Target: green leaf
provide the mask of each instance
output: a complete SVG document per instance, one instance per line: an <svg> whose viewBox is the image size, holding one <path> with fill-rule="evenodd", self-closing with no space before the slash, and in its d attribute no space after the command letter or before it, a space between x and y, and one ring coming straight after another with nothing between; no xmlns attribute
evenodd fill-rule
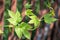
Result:
<svg viewBox="0 0 60 40"><path fill-rule="evenodd" d="M23 31L23 35L27 38L29 39L30 37L30 33L28 33L28 30L32 28L29 24L23 22L17 26L19 27L17 28L15 28L16 34L17 34L19 38L20 36L18 35L20 35ZM20 34L19 34L19 33L20 33Z"/></svg>
<svg viewBox="0 0 60 40"><path fill-rule="evenodd" d="M34 20L31 20L27 23L32 24L34 23Z"/></svg>
<svg viewBox="0 0 60 40"><path fill-rule="evenodd" d="M35 16L28 16L32 19L36 19L38 17L34 15Z"/></svg>
<svg viewBox="0 0 60 40"><path fill-rule="evenodd" d="M51 7L51 3L48 1L43 3L49 8Z"/></svg>
<svg viewBox="0 0 60 40"><path fill-rule="evenodd" d="M27 9L31 8L31 4L27 3L25 5L26 10Z"/></svg>
<svg viewBox="0 0 60 40"><path fill-rule="evenodd" d="M35 27L37 27L40 23L39 19L35 16L30 16L31 20L30 19L29 24L34 24Z"/></svg>
<svg viewBox="0 0 60 40"><path fill-rule="evenodd" d="M18 10L17 10L16 14L14 14L12 11L8 10L9 13L9 16L11 16L11 18L10 19L8 19L10 23L12 23L14 25L22 21L22 18ZM13 23L12 22L13 22ZM15 23L15 24L14 24Z"/></svg>
<svg viewBox="0 0 60 40"><path fill-rule="evenodd" d="M22 17L18 17L16 21L18 23L22 21Z"/></svg>
<svg viewBox="0 0 60 40"><path fill-rule="evenodd" d="M28 39L30 39L30 37L31 37L29 32L26 30L23 31L24 36Z"/></svg>
<svg viewBox="0 0 60 40"><path fill-rule="evenodd" d="M22 18L19 11L17 10L15 17L17 22L21 22L22 20Z"/></svg>
<svg viewBox="0 0 60 40"><path fill-rule="evenodd" d="M40 22L37 16L32 13L32 10L28 9L27 11L26 9L26 15L30 18L32 19L29 21L29 24L34 24L35 28L40 24Z"/></svg>
<svg viewBox="0 0 60 40"><path fill-rule="evenodd" d="M22 32L21 28L17 28L16 26L15 31L16 33L19 38L23 37L22 36Z"/></svg>
<svg viewBox="0 0 60 40"><path fill-rule="evenodd" d="M50 24L58 19L52 17L52 15L48 14L47 13L44 17L44 21L49 24Z"/></svg>
<svg viewBox="0 0 60 40"><path fill-rule="evenodd" d="M9 27L13 27L13 25L8 25Z"/></svg>
<svg viewBox="0 0 60 40"><path fill-rule="evenodd" d="M26 15L29 16L35 15L31 12L33 11L29 9L26 10Z"/></svg>
<svg viewBox="0 0 60 40"><path fill-rule="evenodd" d="M28 24L23 22L20 24L20 28L23 28L25 30L30 30L32 27Z"/></svg>
<svg viewBox="0 0 60 40"><path fill-rule="evenodd" d="M52 14L52 16L55 16L55 13L53 9L51 11L50 9L50 14Z"/></svg>
<svg viewBox="0 0 60 40"><path fill-rule="evenodd" d="M40 21L36 19L34 24L36 28L37 25L37 28L40 23Z"/></svg>
<svg viewBox="0 0 60 40"><path fill-rule="evenodd" d="M13 18L15 18L15 16L14 12L13 12L9 10L8 9L9 16Z"/></svg>
<svg viewBox="0 0 60 40"><path fill-rule="evenodd" d="M16 14L16 16L17 18L21 16L19 11L17 9Z"/></svg>
<svg viewBox="0 0 60 40"><path fill-rule="evenodd" d="M16 25L17 25L17 23L15 19L11 18L7 19L11 24Z"/></svg>

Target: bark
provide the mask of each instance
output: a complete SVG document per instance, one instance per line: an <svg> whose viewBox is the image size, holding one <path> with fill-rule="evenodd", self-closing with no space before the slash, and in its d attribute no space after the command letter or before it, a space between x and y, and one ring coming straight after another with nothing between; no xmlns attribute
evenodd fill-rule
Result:
<svg viewBox="0 0 60 40"><path fill-rule="evenodd" d="M2 30L3 32L4 28L3 29L4 26L4 4L5 6L4 1L6 0L0 0L0 30ZM0 38L0 40L3 40L3 35L1 33Z"/></svg>
<svg viewBox="0 0 60 40"><path fill-rule="evenodd" d="M11 0L11 10L14 12L16 12L16 8L17 0ZM13 40L14 32L14 28L13 26L12 31L13 32L9 33L8 38L8 40ZM15 39L15 38L14 37L14 39Z"/></svg>

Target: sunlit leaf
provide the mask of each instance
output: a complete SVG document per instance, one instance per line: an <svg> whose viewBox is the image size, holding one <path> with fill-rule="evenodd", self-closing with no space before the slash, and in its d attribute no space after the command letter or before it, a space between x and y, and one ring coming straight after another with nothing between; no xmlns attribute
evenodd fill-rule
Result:
<svg viewBox="0 0 60 40"><path fill-rule="evenodd" d="M21 16L20 12L17 10L16 12L16 16L17 18Z"/></svg>
<svg viewBox="0 0 60 40"><path fill-rule="evenodd" d="M22 36L22 32L21 29L16 27L15 30L16 33L19 38L23 37Z"/></svg>
<svg viewBox="0 0 60 40"><path fill-rule="evenodd" d="M25 5L26 10L27 9L31 8L31 4L27 3Z"/></svg>
<svg viewBox="0 0 60 40"><path fill-rule="evenodd" d="M55 13L53 9L51 11L50 9L50 13L53 15L51 16L55 16Z"/></svg>
<svg viewBox="0 0 60 40"><path fill-rule="evenodd" d="M25 30L30 30L32 27L28 24L23 22L20 24L20 28L23 28Z"/></svg>
<svg viewBox="0 0 60 40"><path fill-rule="evenodd" d="M9 25L9 27L13 27L13 25Z"/></svg>
<svg viewBox="0 0 60 40"><path fill-rule="evenodd" d="M31 37L29 32L25 30L23 32L24 36L28 39L30 39L30 37Z"/></svg>
<svg viewBox="0 0 60 40"><path fill-rule="evenodd" d="M18 23L22 21L22 18L18 10L17 11L15 14L11 11L9 10L8 9L9 15L10 16L12 17L9 19L8 20L11 24L16 25Z"/></svg>
<svg viewBox="0 0 60 40"><path fill-rule="evenodd" d="M2 32L4 31L0 30L0 34L4 33Z"/></svg>
<svg viewBox="0 0 60 40"><path fill-rule="evenodd" d="M16 19L15 21L13 18L8 18L10 19L7 19L11 24L16 25L17 25Z"/></svg>
<svg viewBox="0 0 60 40"><path fill-rule="evenodd" d="M26 13L27 16L31 16L35 14L32 13L32 10L28 9L27 9L25 13Z"/></svg>
<svg viewBox="0 0 60 40"><path fill-rule="evenodd" d="M48 14L47 13L44 17L44 21L49 24L50 24L58 19L52 17L52 15Z"/></svg>
<svg viewBox="0 0 60 40"><path fill-rule="evenodd" d="M31 20L30 19L29 24L34 24L35 27L37 27L40 23L39 19L35 16L30 16Z"/></svg>
<svg viewBox="0 0 60 40"><path fill-rule="evenodd" d="M15 17L17 22L21 22L22 20L22 18L20 13L17 9Z"/></svg>
<svg viewBox="0 0 60 40"><path fill-rule="evenodd" d="M9 16L13 18L15 18L15 16L14 12L13 12L9 10L8 9Z"/></svg>

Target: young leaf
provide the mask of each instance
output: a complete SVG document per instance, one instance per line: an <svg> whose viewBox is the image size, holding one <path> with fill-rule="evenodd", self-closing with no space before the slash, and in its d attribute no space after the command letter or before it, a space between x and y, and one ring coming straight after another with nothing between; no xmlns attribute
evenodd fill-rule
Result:
<svg viewBox="0 0 60 40"><path fill-rule="evenodd" d="M34 23L34 20L31 20L27 23L32 24Z"/></svg>
<svg viewBox="0 0 60 40"><path fill-rule="evenodd" d="M18 10L17 10L16 14L13 13L12 11L8 10L9 13L9 16L11 16L11 18L10 19L8 19L10 23L11 23L14 25L17 23L21 22L22 21L22 18L19 12L18 12ZM12 22L13 22L13 23ZM14 24L15 23L15 24Z"/></svg>
<svg viewBox="0 0 60 40"><path fill-rule="evenodd" d="M52 18L47 18L49 19L44 19L46 23L51 24L53 22L57 20L58 19Z"/></svg>
<svg viewBox="0 0 60 40"><path fill-rule="evenodd" d="M19 26L18 24L19 27L14 29L16 30L15 31L18 37L21 37L19 36L23 31L23 35L27 38L29 39L30 38L30 34L28 32L29 29L31 29L31 26L26 23L22 22ZM19 33L20 33L20 34L19 35Z"/></svg>
<svg viewBox="0 0 60 40"><path fill-rule="evenodd" d="M22 21L22 17L18 17L16 21L18 23Z"/></svg>
<svg viewBox="0 0 60 40"><path fill-rule="evenodd" d="M13 12L9 10L8 11L9 15L11 18L15 18L15 16L14 12Z"/></svg>
<svg viewBox="0 0 60 40"><path fill-rule="evenodd" d="M24 36L28 39L30 39L30 37L31 37L29 32L26 30L23 31Z"/></svg>
<svg viewBox="0 0 60 40"><path fill-rule="evenodd" d="M20 28L23 28L25 30L30 30L32 27L28 24L23 22L20 24Z"/></svg>
<svg viewBox="0 0 60 40"><path fill-rule="evenodd" d="M33 11L29 9L26 10L26 15L29 16L35 15L31 12Z"/></svg>
<svg viewBox="0 0 60 40"><path fill-rule="evenodd" d="M36 27L38 26L40 22L38 18L37 19L37 15L36 17L32 12L33 11L29 9L27 10L26 11L26 15L30 18L32 19L29 21L29 24L34 24L35 28Z"/></svg>
<svg viewBox="0 0 60 40"><path fill-rule="evenodd" d="M55 13L53 9L51 11L50 9L50 13L53 15L51 16L55 16Z"/></svg>
<svg viewBox="0 0 60 40"><path fill-rule="evenodd" d="M49 2L44 2L44 3L49 9L51 7L51 3L48 1Z"/></svg>
<svg viewBox="0 0 60 40"><path fill-rule="evenodd" d="M21 17L21 15L19 11L17 10L15 15L16 19L20 17Z"/></svg>
<svg viewBox="0 0 60 40"><path fill-rule="evenodd" d="M32 19L36 19L38 17L34 15L35 16L28 16Z"/></svg>
<svg viewBox="0 0 60 40"><path fill-rule="evenodd" d="M17 10L15 17L17 22L17 23L22 21L22 18L19 11Z"/></svg>
<svg viewBox="0 0 60 40"><path fill-rule="evenodd" d="M25 5L26 10L27 9L31 8L31 4L27 3Z"/></svg>
<svg viewBox="0 0 60 40"><path fill-rule="evenodd" d="M44 17L44 21L49 24L50 24L58 19L52 17L52 15L48 14L47 13Z"/></svg>
<svg viewBox="0 0 60 40"><path fill-rule="evenodd" d="M20 17L21 16L19 11L17 9L16 13L16 17Z"/></svg>
<svg viewBox="0 0 60 40"><path fill-rule="evenodd" d="M12 25L7 25L12 28L14 26Z"/></svg>
<svg viewBox="0 0 60 40"><path fill-rule="evenodd" d="M16 27L15 30L16 33L19 38L23 37L22 36L22 32L21 29Z"/></svg>
<svg viewBox="0 0 60 40"><path fill-rule="evenodd" d="M31 20L30 19L29 24L34 24L35 27L37 27L40 23L39 19L35 16L30 16Z"/></svg>
<svg viewBox="0 0 60 40"><path fill-rule="evenodd" d="M17 25L16 19L15 21L13 18L9 18L8 20L11 24L16 25Z"/></svg>

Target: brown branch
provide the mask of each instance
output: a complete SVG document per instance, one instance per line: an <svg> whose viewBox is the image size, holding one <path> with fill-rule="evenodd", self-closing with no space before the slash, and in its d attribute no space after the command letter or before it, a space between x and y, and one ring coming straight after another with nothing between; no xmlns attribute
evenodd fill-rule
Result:
<svg viewBox="0 0 60 40"><path fill-rule="evenodd" d="M23 0L22 11L22 15L23 19L25 16L25 12L26 8L24 7L27 1L28 0Z"/></svg>
<svg viewBox="0 0 60 40"><path fill-rule="evenodd" d="M11 0L11 10L14 12L16 12L16 8L17 0ZM14 35L14 28L13 26L12 31L13 32L9 33L8 40L12 40Z"/></svg>
<svg viewBox="0 0 60 40"><path fill-rule="evenodd" d="M3 26L4 28L4 16L3 18L4 14L4 7L5 3L4 5L4 0L0 0L0 26L1 26L0 30L4 31L2 30L4 30ZM3 40L3 35L0 35L0 40Z"/></svg>

